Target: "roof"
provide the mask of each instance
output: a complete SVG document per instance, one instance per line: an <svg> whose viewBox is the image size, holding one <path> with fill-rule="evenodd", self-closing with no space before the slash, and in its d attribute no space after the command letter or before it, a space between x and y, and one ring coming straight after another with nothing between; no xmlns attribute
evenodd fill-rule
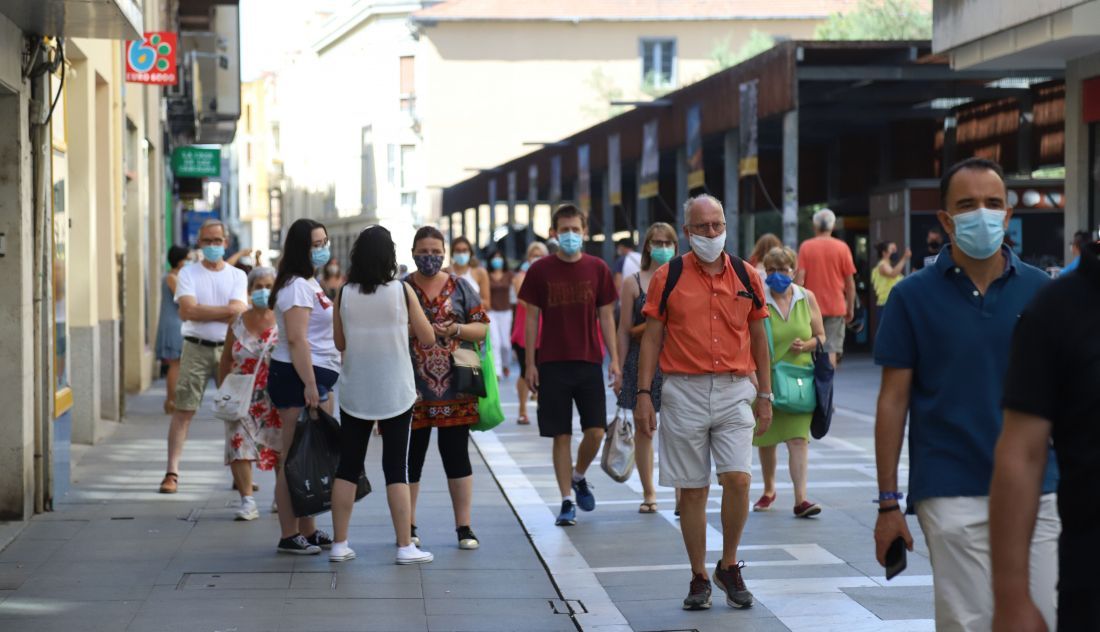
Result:
<svg viewBox="0 0 1100 632"><path fill-rule="evenodd" d="M414 14L414 19L421 21L645 21L737 19L748 20L773 19L822 19L835 12L846 12L858 5L858 0L552 0L444 0Z"/></svg>

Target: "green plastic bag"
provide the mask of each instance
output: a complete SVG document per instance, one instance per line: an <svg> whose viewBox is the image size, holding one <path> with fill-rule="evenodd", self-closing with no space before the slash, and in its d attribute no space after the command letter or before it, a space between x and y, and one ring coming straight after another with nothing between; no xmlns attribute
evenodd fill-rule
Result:
<svg viewBox="0 0 1100 632"><path fill-rule="evenodd" d="M480 420L471 426L473 431L487 431L494 428L504 421L504 415L500 398L498 382L494 364L491 342L487 337L481 349L482 372L487 394L485 398L479 398L478 403Z"/></svg>

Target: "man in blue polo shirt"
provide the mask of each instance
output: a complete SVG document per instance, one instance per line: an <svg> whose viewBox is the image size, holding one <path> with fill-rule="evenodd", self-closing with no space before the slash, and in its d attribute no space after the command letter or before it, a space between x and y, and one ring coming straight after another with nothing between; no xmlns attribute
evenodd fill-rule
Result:
<svg viewBox="0 0 1100 632"><path fill-rule="evenodd" d="M1045 273L1022 262L1002 241L1010 216L1001 166L988 160L972 158L952 166L941 180L942 205L938 218L950 240L934 264L911 275L895 287L883 315L874 351L876 363L884 367L876 419L876 456L880 494L875 536L877 560L885 566L885 551L900 536L912 551L912 538L898 503L898 463L909 415L909 513L916 513L927 543L933 566L936 630L987 631L991 629L993 609L990 568L989 497L994 450L1002 425L1001 402L1013 332L1022 311L1049 279ZM1052 455L1045 471L1039 517L1032 539L1030 593L1049 624L1054 629L1059 523L1056 507L1057 466Z"/></svg>

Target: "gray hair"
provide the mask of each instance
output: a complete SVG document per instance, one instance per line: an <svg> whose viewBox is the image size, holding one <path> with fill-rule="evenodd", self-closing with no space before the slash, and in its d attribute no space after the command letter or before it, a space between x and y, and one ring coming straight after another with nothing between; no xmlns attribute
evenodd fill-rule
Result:
<svg viewBox="0 0 1100 632"><path fill-rule="evenodd" d="M275 268L264 266L259 266L252 269L247 276L247 285L250 290L258 280L269 277L276 278L277 274Z"/></svg>
<svg viewBox="0 0 1100 632"><path fill-rule="evenodd" d="M228 231L225 224L220 219L212 218L204 221L200 226L198 233L201 236L202 231L212 226L220 226L224 239L228 237Z"/></svg>
<svg viewBox="0 0 1100 632"><path fill-rule="evenodd" d="M831 231L834 229L836 222L836 216L834 212L826 207L814 213L812 220L816 229L823 231Z"/></svg>
<svg viewBox="0 0 1100 632"><path fill-rule="evenodd" d="M715 205L724 215L724 207L721 201L712 195L704 193L696 196L689 196L683 206L685 222L690 221L691 211L695 203L702 201L708 201Z"/></svg>

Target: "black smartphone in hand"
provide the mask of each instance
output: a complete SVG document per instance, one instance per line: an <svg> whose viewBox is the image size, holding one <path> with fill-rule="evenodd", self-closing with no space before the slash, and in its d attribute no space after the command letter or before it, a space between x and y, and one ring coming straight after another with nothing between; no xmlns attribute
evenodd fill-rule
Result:
<svg viewBox="0 0 1100 632"><path fill-rule="evenodd" d="M903 537L899 537L891 543L885 557L886 564L885 571L886 580L890 580L905 570L907 566L906 543Z"/></svg>

